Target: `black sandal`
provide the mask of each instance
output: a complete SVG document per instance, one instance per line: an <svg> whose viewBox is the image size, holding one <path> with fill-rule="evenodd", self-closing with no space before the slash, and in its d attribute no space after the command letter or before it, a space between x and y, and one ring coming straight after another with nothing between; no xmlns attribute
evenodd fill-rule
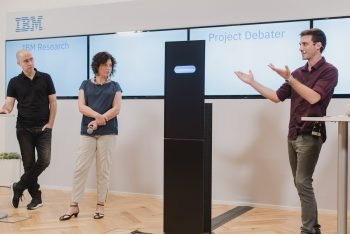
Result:
<svg viewBox="0 0 350 234"><path fill-rule="evenodd" d="M71 204L70 207L76 207L78 208L78 212L77 212L70 214L65 214L60 217L59 220L62 221L68 220L72 218L73 215L76 219L77 218L79 213L79 209L78 204Z"/></svg>
<svg viewBox="0 0 350 234"><path fill-rule="evenodd" d="M96 212L95 213L93 217L95 219L100 219L104 218L104 213ZM98 203L97 202L97 206L104 206L104 204Z"/></svg>

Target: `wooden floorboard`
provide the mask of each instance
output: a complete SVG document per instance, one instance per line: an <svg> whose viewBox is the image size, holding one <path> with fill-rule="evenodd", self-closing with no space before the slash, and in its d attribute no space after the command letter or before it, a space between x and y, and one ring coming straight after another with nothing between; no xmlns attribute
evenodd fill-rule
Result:
<svg viewBox="0 0 350 234"><path fill-rule="evenodd" d="M0 187L0 211L7 213L10 217L0 220L0 233L3 234L113 234L128 234L136 230L143 232L155 234L162 234L163 211L162 202L160 198L150 196L122 195L109 194L107 202L105 206L105 218L98 220L94 220L93 217L95 206L95 200L96 194L93 192L87 192L84 196L84 198L80 205L80 212L77 218L62 222L58 220L59 216L63 214L69 205L70 191L52 190L43 190L43 196L44 206L34 211L27 211L26 204L30 202L30 197L26 192L24 200L20 204L19 209L14 209L10 204L10 189L5 187ZM287 210L266 208L255 208L228 222L214 230L214 234L299 234L300 212ZM320 214L319 220L322 226L322 233L327 234L336 234L336 214ZM234 206L214 204L212 210L212 215L215 217L234 208Z"/></svg>

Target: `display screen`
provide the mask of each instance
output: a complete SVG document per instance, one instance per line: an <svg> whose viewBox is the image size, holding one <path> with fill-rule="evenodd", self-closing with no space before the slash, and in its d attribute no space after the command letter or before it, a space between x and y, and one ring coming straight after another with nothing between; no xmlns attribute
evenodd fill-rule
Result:
<svg viewBox="0 0 350 234"><path fill-rule="evenodd" d="M350 41L350 31L348 30L350 27L350 18L339 18L337 19L314 20L313 27L321 29L326 34L327 42L325 50L323 51L323 55L326 59L326 61L334 65L338 70L338 83L333 94L350 95L350 68L347 56L350 52L350 48L346 46L346 43ZM338 47L344 42L344 46Z"/></svg>
<svg viewBox="0 0 350 234"><path fill-rule="evenodd" d="M205 94L208 96L230 96L235 95L242 96L257 95L258 93L251 87L240 80L234 75L234 71L248 72L250 70L253 72L255 79L264 85L272 89L278 89L285 81L267 66L271 63L278 67L283 67L286 65L293 70L305 64L299 51L300 32L306 29L310 28L310 21L293 21L295 22L271 23L257 24L202 28L190 29L190 40L206 40L205 79Z"/></svg>
<svg viewBox="0 0 350 234"><path fill-rule="evenodd" d="M83 80L88 79L87 44L87 36L76 36L72 37L47 38L43 39L17 40L6 41L6 89L10 79L22 72L21 68L17 63L16 56L16 52L21 49L27 49L31 51L34 59L35 68L39 71L50 74L55 85L57 97L77 97L79 92L79 88Z"/></svg>
<svg viewBox="0 0 350 234"><path fill-rule="evenodd" d="M347 53L346 45L340 51L336 45L341 34L342 41L350 41L350 30L344 30L350 26L350 18L336 18L332 19L304 20L298 21L236 25L139 32L129 32L110 34L83 36L57 37L53 38L12 40L6 41L6 80L6 89L10 79L19 74L21 70L16 61L16 52L21 49L27 49L32 51L36 68L51 75L57 92L57 96L62 98L77 97L80 85L82 81L93 76L90 66L92 57L98 52L106 51L112 54L117 60L116 71L112 79L118 81L122 88L124 97L134 97L138 98L149 97L164 97L165 41L205 40L206 46L205 57L205 94L207 98L215 98L246 97L261 96L254 89L237 78L233 71L253 72L255 80L276 91L285 81L267 66L271 63L278 67L288 66L291 71L303 65L308 61L303 60L299 50L300 32L311 27L310 23L324 31L327 37L327 45L323 54L327 61L338 67L339 75L339 82L333 94L350 95L350 68L345 57Z"/></svg>
<svg viewBox="0 0 350 234"><path fill-rule="evenodd" d="M121 33L106 35L102 35L90 36L90 60L97 52L106 51L112 54L115 58L117 62L116 71L113 80L118 81L123 91L123 97L130 96L138 97L151 96L164 96L165 62L165 42L170 41L187 41L187 30L167 30L165 31L135 32Z"/></svg>

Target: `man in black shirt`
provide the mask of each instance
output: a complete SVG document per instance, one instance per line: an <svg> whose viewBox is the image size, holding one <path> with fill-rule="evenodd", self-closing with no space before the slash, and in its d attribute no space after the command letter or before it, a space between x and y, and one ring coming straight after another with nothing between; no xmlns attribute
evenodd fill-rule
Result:
<svg viewBox="0 0 350 234"><path fill-rule="evenodd" d="M38 183L38 176L47 168L50 163L51 155L51 148L52 130L56 114L56 93L54 85L49 74L43 73L35 69L33 56L29 50L20 50L16 53L17 63L22 69L22 73L11 79L8 85L7 94L4 105L0 109L0 114L6 114L12 112L16 99L18 112L16 127L16 133L21 152L24 170L24 173L19 181L11 186L12 194L12 205L18 209L19 202L25 189L27 189L32 198L31 202L27 205L27 209L33 210L42 206L40 186ZM35 151L38 153L36 158Z"/></svg>

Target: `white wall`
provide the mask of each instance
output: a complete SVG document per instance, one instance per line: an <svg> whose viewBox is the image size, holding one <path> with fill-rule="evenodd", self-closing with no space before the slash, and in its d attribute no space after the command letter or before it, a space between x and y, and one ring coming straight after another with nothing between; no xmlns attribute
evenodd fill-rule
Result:
<svg viewBox="0 0 350 234"><path fill-rule="evenodd" d="M280 1L276 0L260 1L247 0L199 1L158 1L153 0L119 1L82 0L70 1L66 0L56 1L33 0L29 1L7 0L0 3L0 40L4 41L4 34L9 38L17 38L9 29L11 24L6 17L17 15L31 11L51 15L51 20L70 20L76 18L71 24L65 24L48 33L52 35L87 34L140 29L155 29L209 25L288 20L350 15L350 1L332 1L332 8L326 1ZM299 206L298 197L292 183L292 177L290 172L286 147L286 139L289 116L289 102L275 104L263 99L245 100L206 100L213 103L213 199L222 201L256 203L283 206ZM163 183L163 100L124 100L120 117L120 134L118 138L118 152L113 158L111 190L134 193L162 194ZM58 105L58 112L53 139L52 163L40 178L41 185L49 187L70 187L79 136L80 116L78 112L76 100L59 100ZM329 138L323 148L315 175L315 186L320 209L336 209L336 200L337 126L333 123L327 123ZM15 119L5 119L6 125L1 125L0 146L8 150L18 149L14 131ZM332 99L328 115L344 114L344 105L349 101L344 99ZM1 58L0 101L4 98L4 62ZM89 177L87 187L94 188L95 184L93 169ZM20 37L40 37L34 32ZM0 52L4 59L4 43L1 43Z"/></svg>

